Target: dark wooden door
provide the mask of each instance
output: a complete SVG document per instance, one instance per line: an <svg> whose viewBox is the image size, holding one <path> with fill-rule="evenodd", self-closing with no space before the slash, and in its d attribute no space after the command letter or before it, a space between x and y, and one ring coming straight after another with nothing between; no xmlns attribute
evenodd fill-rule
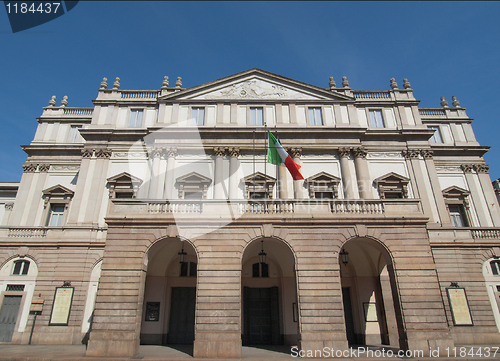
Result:
<svg viewBox="0 0 500 361"><path fill-rule="evenodd" d="M278 287L266 288L254 288L244 287L244 332L243 343L246 345L276 345L280 344L279 318L278 301Z"/></svg>
<svg viewBox="0 0 500 361"><path fill-rule="evenodd" d="M195 313L196 293L196 287L172 287L169 327L168 337L167 342L170 344L192 344L194 341Z"/></svg>
<svg viewBox="0 0 500 361"><path fill-rule="evenodd" d="M0 310L0 342L11 342L13 333L14 332L22 296L4 296L3 304Z"/></svg>
<svg viewBox="0 0 500 361"><path fill-rule="evenodd" d="M357 341L354 329L354 323L352 310L352 306L350 294L350 287L343 287L342 290L343 302L345 322L347 340L349 345L353 345L357 343Z"/></svg>

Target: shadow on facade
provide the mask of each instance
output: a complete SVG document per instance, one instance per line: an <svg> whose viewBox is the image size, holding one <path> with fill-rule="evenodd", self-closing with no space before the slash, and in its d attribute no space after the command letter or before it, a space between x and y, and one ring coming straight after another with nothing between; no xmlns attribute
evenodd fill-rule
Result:
<svg viewBox="0 0 500 361"><path fill-rule="evenodd" d="M297 345L299 338L297 310L297 297L294 261L294 257L289 247L281 241L271 238L261 238L254 241L246 247L242 260L242 277L241 281L242 291L242 346L249 346L271 350L284 350L283 345ZM290 352L288 347L286 353Z"/></svg>
<svg viewBox="0 0 500 361"><path fill-rule="evenodd" d="M141 345L165 345L182 352L192 355L195 330L197 256L195 250L188 241L182 241L178 238L169 238L158 242L152 246L148 253L148 259L140 339Z"/></svg>
<svg viewBox="0 0 500 361"><path fill-rule="evenodd" d="M368 238L355 238L345 243L342 249L348 253L348 259L347 264L340 259L343 304L346 327L346 334L349 346L377 346L384 345L397 348L406 349L407 341L403 326L400 303L397 291L394 271L390 254L379 242Z"/></svg>

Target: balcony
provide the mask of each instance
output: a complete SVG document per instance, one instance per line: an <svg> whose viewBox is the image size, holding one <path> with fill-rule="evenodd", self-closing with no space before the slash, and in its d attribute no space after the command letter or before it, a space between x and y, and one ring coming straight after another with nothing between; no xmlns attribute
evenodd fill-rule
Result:
<svg viewBox="0 0 500 361"><path fill-rule="evenodd" d="M442 244L447 244L451 243L459 245L460 244L482 244L482 245L491 243L497 246L500 244L500 228L486 227L431 227L429 229L429 236L431 244L437 245Z"/></svg>
<svg viewBox="0 0 500 361"><path fill-rule="evenodd" d="M270 200L167 200L113 199L110 203L107 218L148 219L173 217L180 220L200 220L231 219L235 220L240 218L249 219L262 217L271 218L275 217L282 218L307 218L316 219L323 218L332 219L360 217L371 218L416 218L424 219L420 199L351 200L341 199Z"/></svg>

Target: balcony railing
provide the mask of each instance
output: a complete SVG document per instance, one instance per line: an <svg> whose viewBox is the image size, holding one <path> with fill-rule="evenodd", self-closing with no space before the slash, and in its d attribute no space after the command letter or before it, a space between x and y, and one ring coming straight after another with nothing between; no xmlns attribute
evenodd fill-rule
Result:
<svg viewBox="0 0 500 361"><path fill-rule="evenodd" d="M93 113L94 108L85 108L67 107L65 108L64 109L64 113L65 115L80 116L91 116Z"/></svg>
<svg viewBox="0 0 500 361"><path fill-rule="evenodd" d="M360 99L365 100L363 99L370 100L386 100L391 98L391 95L389 91L353 91L353 94L356 99Z"/></svg>
<svg viewBox="0 0 500 361"><path fill-rule="evenodd" d="M33 227L18 227L14 228L9 228L8 233L8 237L19 238L41 238L46 237L47 232L47 228Z"/></svg>
<svg viewBox="0 0 500 361"><path fill-rule="evenodd" d="M441 118L445 118L446 116L445 110L441 108L419 108L419 114L424 117Z"/></svg>
<svg viewBox="0 0 500 361"><path fill-rule="evenodd" d="M130 99L155 99L159 96L159 91L157 90L122 90L121 93L121 98Z"/></svg>
<svg viewBox="0 0 500 361"><path fill-rule="evenodd" d="M233 217L240 217L246 215L281 215L285 217L289 215L312 215L316 214L324 216L356 215L361 216L392 216L396 217L409 216L423 216L421 204L419 199L356 200L336 199L275 200L271 199L253 200L212 200L208 199L198 200L151 200L129 199L113 199L107 216L132 218L153 215L167 215L185 217L201 216L210 218L223 217L227 215Z"/></svg>

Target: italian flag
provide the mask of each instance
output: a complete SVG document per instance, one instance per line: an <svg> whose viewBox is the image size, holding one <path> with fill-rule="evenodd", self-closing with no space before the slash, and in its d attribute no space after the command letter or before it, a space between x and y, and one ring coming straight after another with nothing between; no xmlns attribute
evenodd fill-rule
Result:
<svg viewBox="0 0 500 361"><path fill-rule="evenodd" d="M292 176L293 180L300 180L304 178L300 172L299 169L301 166L295 163L291 157L282 146L278 139L268 130L269 145L268 150L268 163L279 165L284 164L287 168Z"/></svg>

